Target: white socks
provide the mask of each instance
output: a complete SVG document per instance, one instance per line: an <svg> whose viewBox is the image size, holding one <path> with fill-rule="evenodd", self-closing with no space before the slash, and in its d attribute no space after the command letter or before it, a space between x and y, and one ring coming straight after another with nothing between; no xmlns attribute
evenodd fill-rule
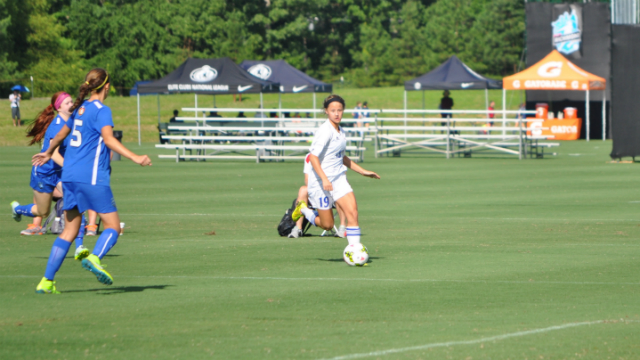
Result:
<svg viewBox="0 0 640 360"><path fill-rule="evenodd" d="M350 245L355 244L359 244L360 242L360 237L361 233L359 227L347 227L346 230L346 234L348 242Z"/></svg>
<svg viewBox="0 0 640 360"><path fill-rule="evenodd" d="M317 226L315 222L316 217L318 216L316 211L315 213L315 211L308 208L302 208L301 211L302 213L305 217L313 226Z"/></svg>

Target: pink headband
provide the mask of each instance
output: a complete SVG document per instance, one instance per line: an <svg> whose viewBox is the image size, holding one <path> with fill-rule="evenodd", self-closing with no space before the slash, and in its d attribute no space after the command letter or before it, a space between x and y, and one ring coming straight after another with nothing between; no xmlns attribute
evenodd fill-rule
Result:
<svg viewBox="0 0 640 360"><path fill-rule="evenodd" d="M55 110L59 110L60 107L63 101L68 97L70 97L70 95L68 93L64 92L63 93L59 95L55 102L54 106Z"/></svg>

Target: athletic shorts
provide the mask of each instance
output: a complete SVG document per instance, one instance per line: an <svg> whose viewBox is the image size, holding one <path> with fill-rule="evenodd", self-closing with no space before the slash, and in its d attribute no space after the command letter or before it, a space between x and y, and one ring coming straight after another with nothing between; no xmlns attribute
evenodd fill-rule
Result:
<svg viewBox="0 0 640 360"><path fill-rule="evenodd" d="M20 112L20 108L18 107L13 107L11 108L12 114L12 119L21 119Z"/></svg>
<svg viewBox="0 0 640 360"><path fill-rule="evenodd" d="M347 194L353 191L349 183L348 184L346 173L342 173L333 177L329 177L329 181L331 181L333 187L333 191L324 191L322 187L322 181L312 174L309 178L308 189L308 193L309 201L314 208L322 210L327 210L333 207L334 202L338 200Z"/></svg>
<svg viewBox="0 0 640 360"><path fill-rule="evenodd" d="M32 170L31 175L30 185L33 190L43 193L52 193L57 185L60 181L60 177L58 174L48 175L35 174Z"/></svg>
<svg viewBox="0 0 640 360"><path fill-rule="evenodd" d="M112 192L110 186L103 186L72 182L63 182L63 210L71 210L75 208L81 213L90 209L102 214L116 212L117 210Z"/></svg>

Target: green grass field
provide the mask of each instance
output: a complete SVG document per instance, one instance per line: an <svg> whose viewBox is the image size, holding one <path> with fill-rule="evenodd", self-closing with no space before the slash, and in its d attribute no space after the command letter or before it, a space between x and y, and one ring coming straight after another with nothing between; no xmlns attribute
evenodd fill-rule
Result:
<svg viewBox="0 0 640 360"><path fill-rule="evenodd" d="M403 87L357 89L351 88L341 89L336 87L334 91L345 98L348 108L354 108L357 101L368 101L370 109L397 109L403 107ZM105 102L112 110L116 130L124 130L124 142L137 142L137 99L133 97L108 97ZM158 142L158 101L156 96L141 96L141 133L143 142ZM14 128L12 124L9 100L0 100L0 107L6 110L0 118L0 146L26 145L25 128ZM174 109L180 110L184 107L194 107L194 94L181 94L160 96L160 113L162 122L168 122ZM473 91L452 91L451 95L455 102L455 109L485 109L485 91L475 90ZM259 108L259 94L244 94L242 102L234 102L232 95L216 95L216 106L220 108ZM30 121L50 103L50 99L39 98L22 102L21 113L23 119ZM305 108L313 108L313 94L283 94L282 99L282 107ZM442 93L441 91L425 91L425 109L437 109ZM408 92L408 109L422 109L422 92ZM507 100L509 109L517 109L522 97L522 92L509 90ZM264 94L265 109L278 108L278 94ZM213 95L198 95L198 107L213 107ZM502 91L492 89L489 93L490 100L494 100L499 109L502 105ZM322 101L327 94L317 93L317 107L321 107ZM180 113L184 116L193 116L193 113ZM234 117L238 112L224 114ZM253 116L252 112L246 115Z"/></svg>
<svg viewBox="0 0 640 360"><path fill-rule="evenodd" d="M364 166L381 174L379 181L348 174L358 200L363 239L371 254L371 263L365 268L351 268L339 259L347 240L313 236L300 239L280 238L275 228L303 181L301 163L201 162L174 162L155 159L152 168L141 168L127 161L113 163L112 186L126 232L104 261L115 280L113 287L102 286L69 255L56 278L60 296L35 295L34 290L43 273L54 236L21 237L18 233L28 222L15 223L10 216L9 201L29 202L29 159L36 149L25 147L0 147L0 202L5 210L0 220L0 359L444 359L640 359L640 227L637 164L607 164L611 142L563 142L557 156L519 161L514 157L444 158L415 155L375 159L369 151ZM139 153L158 154L152 145L128 145ZM96 238L87 238L90 247Z"/></svg>

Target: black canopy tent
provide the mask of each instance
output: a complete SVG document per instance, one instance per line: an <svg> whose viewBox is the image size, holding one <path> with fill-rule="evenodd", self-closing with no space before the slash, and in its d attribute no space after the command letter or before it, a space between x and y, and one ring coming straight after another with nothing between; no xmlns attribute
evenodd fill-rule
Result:
<svg viewBox="0 0 640 360"><path fill-rule="evenodd" d="M260 79L265 80L272 81L280 84L279 91L279 106L281 109L281 100L280 95L283 93L313 93L313 108L316 109L316 98L315 94L318 92L332 92L332 84L327 84L308 75L289 64L283 60L266 60L262 61L256 60L245 60L239 66L252 75Z"/></svg>
<svg viewBox="0 0 640 360"><path fill-rule="evenodd" d="M268 80L262 80L251 75L240 67L228 57L215 59L201 59L189 58L175 70L161 79L148 83L138 85L138 130L139 143L141 143L140 132L140 94L153 93L159 94L186 93L195 93L195 103L196 109L198 104L198 94L205 94L214 95L214 105L216 94L235 94L273 92L279 92L279 84ZM158 115L160 123L160 104L158 95Z"/></svg>
<svg viewBox="0 0 640 360"><path fill-rule="evenodd" d="M488 107L488 89L502 89L502 81L490 79L478 74L457 58L454 54L447 60L432 71L411 80L405 81L404 107L407 108L407 91L442 90L485 90L486 101ZM424 106L424 91L423 93L423 108Z"/></svg>

